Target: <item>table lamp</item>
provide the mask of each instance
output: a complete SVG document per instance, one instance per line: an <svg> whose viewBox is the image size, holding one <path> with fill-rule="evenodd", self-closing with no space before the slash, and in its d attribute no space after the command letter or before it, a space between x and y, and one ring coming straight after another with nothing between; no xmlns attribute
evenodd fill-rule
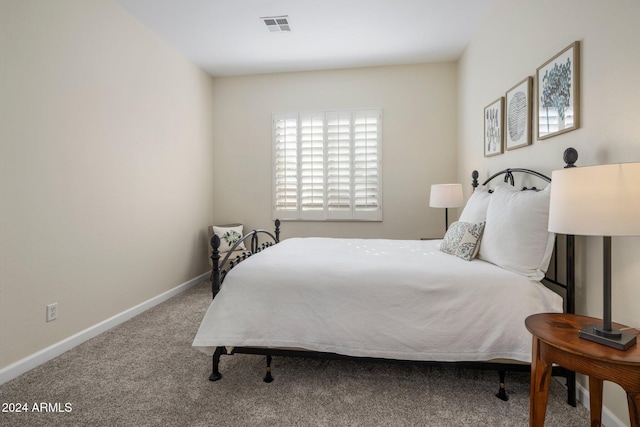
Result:
<svg viewBox="0 0 640 427"><path fill-rule="evenodd" d="M623 163L566 169L552 172L549 219L549 231L565 234L603 237L603 323L588 326L579 332L579 337L622 350L626 350L637 342L634 334L612 328L611 311L611 236L640 236L640 163Z"/></svg>
<svg viewBox="0 0 640 427"><path fill-rule="evenodd" d="M436 208L445 208L445 231L448 230L448 208L455 208L463 206L463 199L462 184L433 184L431 187L429 206Z"/></svg>

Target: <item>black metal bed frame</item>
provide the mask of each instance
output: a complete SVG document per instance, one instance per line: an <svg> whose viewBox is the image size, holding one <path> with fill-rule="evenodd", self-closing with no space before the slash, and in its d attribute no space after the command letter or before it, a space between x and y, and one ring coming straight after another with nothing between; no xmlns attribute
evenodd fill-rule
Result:
<svg viewBox="0 0 640 427"><path fill-rule="evenodd" d="M505 388L505 380L506 372L530 372L530 364L519 364L491 362L449 362L400 360L365 357L355 357L333 353L271 348L235 347L228 353L226 347L217 347L212 357L212 372L208 379L215 382L223 377L219 371L219 362L221 355L244 354L266 355L266 374L263 382L272 382L271 366L272 356L299 357L303 358L364 361L426 365L436 367L449 367L465 369L497 370L499 375L499 391L495 396L503 400L508 400ZM212 251L211 258L213 265L211 276L213 299L216 296L227 273L242 261L280 241L280 221L276 219L274 234L262 229L253 230L236 242L220 263L220 239L215 234L211 240ZM564 289L565 313L575 313L575 239L573 235L565 235L566 242L565 249L566 274L565 283L558 281L558 266L557 237L554 248L554 277L546 277L541 280ZM552 375L566 378L567 402L572 406L576 407L576 384L575 373L559 366L553 366ZM514 185L513 173L523 173L533 175L550 184L551 180L548 176L529 169L509 168L496 173L484 181L482 185L486 185L495 178L504 175L504 181ZM576 149L568 148L564 153L565 168L574 167L578 157ZM251 245L249 250L230 260L231 254L240 244L251 238ZM478 172L474 170L472 174L472 185L475 190L478 186ZM267 236L271 241L259 244L259 235ZM526 188L521 189L537 191L536 187Z"/></svg>
<svg viewBox="0 0 640 427"><path fill-rule="evenodd" d="M277 218L274 223L275 227L274 234L262 229L254 229L237 241L234 244L228 251L222 261L220 262L221 255L219 250L221 242L219 237L214 233L211 239L211 244L212 250L210 258L211 258L213 267L210 279L212 286L213 299L216 296L225 277L228 272L242 261L259 252L279 242L280 232L280 222ZM250 239L250 249L244 251L231 260L230 257L242 243ZM260 234L268 236L271 240L260 244L259 239Z"/></svg>

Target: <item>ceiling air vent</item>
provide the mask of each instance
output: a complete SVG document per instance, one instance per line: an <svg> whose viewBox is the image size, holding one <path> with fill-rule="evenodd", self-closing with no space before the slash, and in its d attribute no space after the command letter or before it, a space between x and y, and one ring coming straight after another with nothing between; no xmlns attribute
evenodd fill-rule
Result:
<svg viewBox="0 0 640 427"><path fill-rule="evenodd" d="M265 24L270 32L288 32L292 30L289 24L288 16L284 16L270 17L264 17L260 18Z"/></svg>

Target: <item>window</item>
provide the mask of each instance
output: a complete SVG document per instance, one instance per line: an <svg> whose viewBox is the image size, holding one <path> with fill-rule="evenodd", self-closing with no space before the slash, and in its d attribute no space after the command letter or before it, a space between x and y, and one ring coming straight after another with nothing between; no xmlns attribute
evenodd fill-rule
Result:
<svg viewBox="0 0 640 427"><path fill-rule="evenodd" d="M355 110L351 111L336 111L274 114L272 124L273 150L273 218L296 220L382 220L381 195L381 110Z"/></svg>

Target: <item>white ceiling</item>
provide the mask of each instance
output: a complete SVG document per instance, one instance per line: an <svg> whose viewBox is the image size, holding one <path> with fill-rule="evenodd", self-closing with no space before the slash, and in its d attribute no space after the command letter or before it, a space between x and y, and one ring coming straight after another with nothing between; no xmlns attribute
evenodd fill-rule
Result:
<svg viewBox="0 0 640 427"><path fill-rule="evenodd" d="M114 0L169 44L213 76L221 76L277 72L330 69L457 60L481 22L497 0ZM288 15L292 32L270 33L259 17Z"/></svg>

